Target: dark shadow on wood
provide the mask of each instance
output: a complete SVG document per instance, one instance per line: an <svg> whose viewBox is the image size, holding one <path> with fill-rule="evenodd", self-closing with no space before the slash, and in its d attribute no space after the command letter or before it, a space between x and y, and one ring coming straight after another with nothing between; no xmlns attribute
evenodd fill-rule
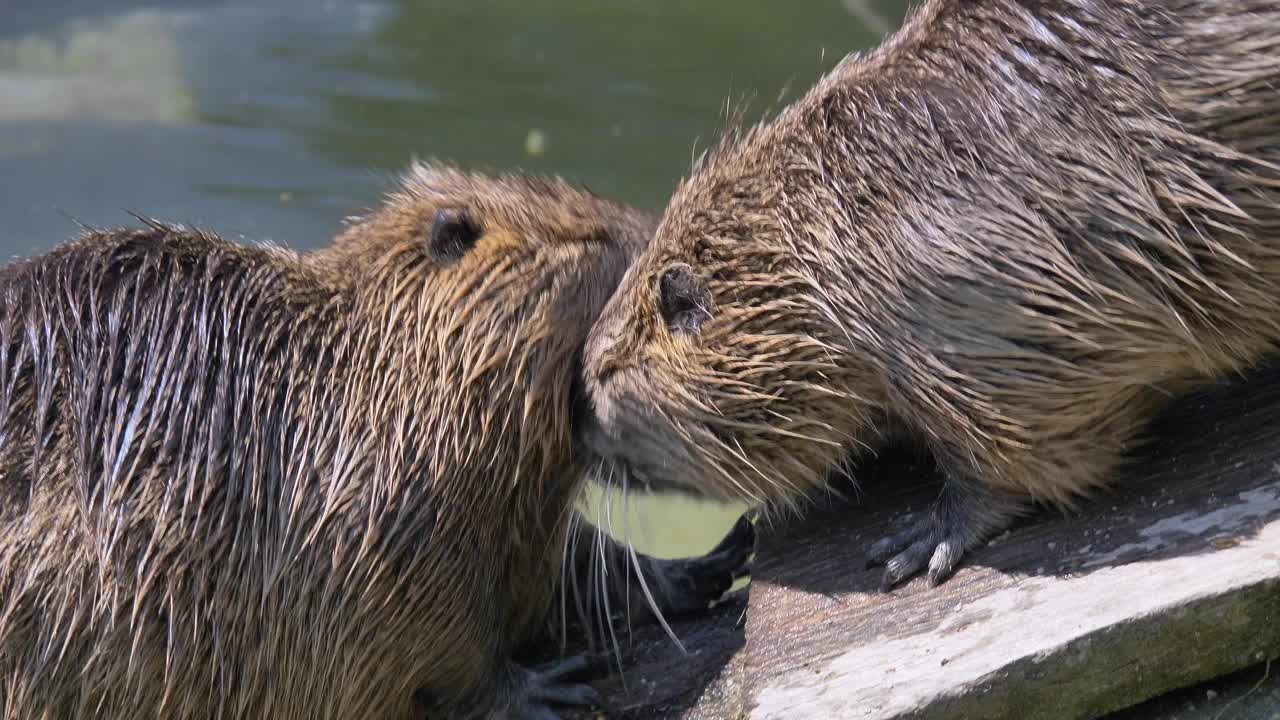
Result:
<svg viewBox="0 0 1280 720"><path fill-rule="evenodd" d="M743 633L748 593L745 589L730 594L704 617L670 622L671 628L687 652L683 653L661 627L655 624L634 628L629 634L624 626L618 632L623 673L618 672L617 658L613 655L600 659L609 671L593 679L591 684L605 697L615 712L608 717L635 720L678 717L711 720L721 718L730 698L723 689L733 684L727 681L731 660L741 648L745 638ZM564 718L596 718L599 713L563 712ZM570 650L584 649L577 645Z"/></svg>

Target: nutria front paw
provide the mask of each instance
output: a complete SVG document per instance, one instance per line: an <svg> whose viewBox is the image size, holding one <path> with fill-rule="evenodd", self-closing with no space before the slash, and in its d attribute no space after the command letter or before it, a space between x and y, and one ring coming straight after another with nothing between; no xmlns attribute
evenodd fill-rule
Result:
<svg viewBox="0 0 1280 720"><path fill-rule="evenodd" d="M658 586L664 590L660 606L663 614L676 617L703 612L728 591L735 581L750 574L751 568L750 558L755 547L755 529L750 515L744 514L715 548L705 555L697 558L655 561L655 570L661 577Z"/></svg>
<svg viewBox="0 0 1280 720"><path fill-rule="evenodd" d="M884 565L885 569L880 590L887 592L900 583L915 575L928 564L927 583L933 588L950 576L965 553L1009 525L1027 507L1023 501L988 491L969 481L948 480L929 511L922 516L907 519L905 528L878 541L869 548L867 566Z"/></svg>
<svg viewBox="0 0 1280 720"><path fill-rule="evenodd" d="M556 706L567 707L608 709L606 703L596 690L586 683L568 679L592 667L593 661L590 655L584 653L571 656L536 669L530 669L518 666L514 669L518 676L512 699L507 706L490 715L489 720L560 720L561 715L552 707Z"/></svg>

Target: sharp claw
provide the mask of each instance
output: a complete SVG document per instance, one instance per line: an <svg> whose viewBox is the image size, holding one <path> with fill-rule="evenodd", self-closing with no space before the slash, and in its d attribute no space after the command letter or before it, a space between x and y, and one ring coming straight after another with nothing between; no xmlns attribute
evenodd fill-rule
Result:
<svg viewBox="0 0 1280 720"><path fill-rule="evenodd" d="M902 581L918 573L927 564L926 581L930 587L936 587L952 575L968 548L1006 526L1025 506L1025 501L1015 496L994 493L970 482L953 480L945 485L932 510L906 522L906 529L889 534L869 547L864 569L883 563L886 567L880 588L886 591Z"/></svg>
<svg viewBox="0 0 1280 720"><path fill-rule="evenodd" d="M957 539L947 539L939 543L935 549L929 564L928 580L930 587L935 587L950 576L963 554L963 543Z"/></svg>
<svg viewBox="0 0 1280 720"><path fill-rule="evenodd" d="M886 569L883 573L879 588L882 593L890 593L898 583L901 578L896 577L894 572L890 569Z"/></svg>
<svg viewBox="0 0 1280 720"><path fill-rule="evenodd" d="M886 591L896 585L913 576L924 566L926 558L932 553L934 544L926 538L911 543L903 550L885 563L885 571L881 585L882 589Z"/></svg>

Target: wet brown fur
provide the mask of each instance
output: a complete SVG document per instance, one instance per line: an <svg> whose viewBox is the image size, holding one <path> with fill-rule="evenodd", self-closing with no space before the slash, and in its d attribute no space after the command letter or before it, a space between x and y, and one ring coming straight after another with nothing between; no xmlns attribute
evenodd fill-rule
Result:
<svg viewBox="0 0 1280 720"><path fill-rule="evenodd" d="M1269 0L1114 0L928 0L900 30L870 54L850 56L777 118L724 138L674 194L653 241L629 271L588 341L586 373L600 427L596 445L650 483L723 498L789 501L823 484L828 471L854 451L877 447L897 427L927 444L951 478L990 491L1067 506L1106 483L1157 407L1179 391L1257 363L1280 339L1280 4ZM699 333L672 332L662 315L658 287L667 269L686 263L697 280L691 303L701 307Z"/></svg>
<svg viewBox="0 0 1280 720"><path fill-rule="evenodd" d="M0 269L0 524L0 716L7 718L404 718L418 689L439 703L437 718L501 712L519 680L509 658L547 628L566 533L581 477L572 446L572 385L588 327L652 228L652 219L557 180L468 174L442 166L418 165L383 207L358 220L329 247L310 253L236 245L211 234L153 223L142 229L91 233L50 253ZM423 243L436 208L464 208L483 231L473 249L460 257L434 256Z"/></svg>

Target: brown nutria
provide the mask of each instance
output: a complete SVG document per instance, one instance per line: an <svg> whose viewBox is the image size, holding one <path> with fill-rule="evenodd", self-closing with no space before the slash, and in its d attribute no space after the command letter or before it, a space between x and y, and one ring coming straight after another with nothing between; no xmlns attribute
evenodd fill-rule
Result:
<svg viewBox="0 0 1280 720"><path fill-rule="evenodd" d="M642 483L714 496L785 502L821 485L829 471L860 449L876 448L893 428L926 445L947 478L937 502L905 530L869 548L889 587L926 567L931 585L948 575L962 555L1036 502L1067 508L1107 483L1157 407L1172 393L1257 363L1280 339L1280 4L1270 0L1179 0L1161 3L1090 0L927 0L881 48L848 58L775 118L726 138L706 155L671 199L653 240L629 270L589 337L584 368L597 422L590 444Z"/></svg>
<svg viewBox="0 0 1280 720"><path fill-rule="evenodd" d="M609 542L587 542L572 510L583 474L573 438L580 351L590 325L653 226L648 217L553 178L476 175L439 165L417 165L384 206L354 224L329 247L310 253L237 245L206 233L149 222L143 229L99 232L0 270L0 461L5 497L0 518L0 709L4 718L406 718L424 709L433 717L554 717L550 703L592 703L591 688L564 679L584 664L580 655L536 672L513 659L549 628L564 546L575 547L573 570L630 552ZM697 610L726 589L745 563L751 531L741 523L719 549L702 560L639 561L661 611Z"/></svg>

